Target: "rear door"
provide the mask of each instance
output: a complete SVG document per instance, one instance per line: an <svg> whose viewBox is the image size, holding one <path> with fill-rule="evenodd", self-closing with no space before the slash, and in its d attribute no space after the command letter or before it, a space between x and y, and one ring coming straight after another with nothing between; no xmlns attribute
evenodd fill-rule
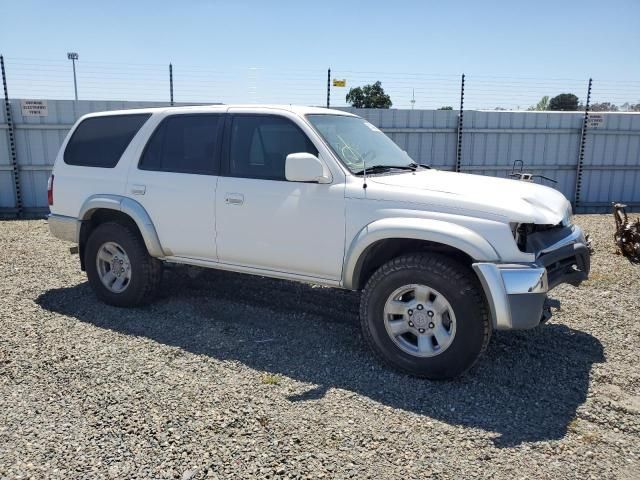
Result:
<svg viewBox="0 0 640 480"><path fill-rule="evenodd" d="M153 222L163 249L171 255L210 260L217 260L215 241L215 193L219 167L219 153L224 120L224 113L191 113L168 115L159 123L146 145L137 164L130 170L126 193L145 207Z"/></svg>

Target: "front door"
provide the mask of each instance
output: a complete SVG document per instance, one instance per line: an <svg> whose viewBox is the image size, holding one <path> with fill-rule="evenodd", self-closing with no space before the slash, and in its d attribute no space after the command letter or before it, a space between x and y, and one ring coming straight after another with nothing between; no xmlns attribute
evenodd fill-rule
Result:
<svg viewBox="0 0 640 480"><path fill-rule="evenodd" d="M216 194L217 213L216 224L218 257L221 262L338 281L341 275L344 246L345 205L343 180L336 180L331 184L291 182L285 180L285 159L288 154L303 152L318 154L317 149L303 131L289 119L274 115L236 114L230 117L226 135L225 158L225 176L220 176Z"/></svg>
<svg viewBox="0 0 640 480"><path fill-rule="evenodd" d="M159 124L145 148L138 165L130 171L127 186L127 194L143 205L152 219L162 246L170 255L212 260L216 260L215 237L215 193L219 161L217 162L224 120L223 114L175 114L167 117Z"/></svg>

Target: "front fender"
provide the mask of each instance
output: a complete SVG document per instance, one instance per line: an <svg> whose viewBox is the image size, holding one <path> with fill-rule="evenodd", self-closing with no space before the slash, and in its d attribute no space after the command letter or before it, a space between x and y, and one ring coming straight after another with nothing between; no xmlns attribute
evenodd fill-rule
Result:
<svg viewBox="0 0 640 480"><path fill-rule="evenodd" d="M154 257L161 257L166 256L162 248L154 225L149 215L142 205L134 200L120 195L98 194L90 197L85 201L80 210L78 218L83 221L89 219L95 210L102 209L110 209L120 211L131 217L138 227L144 241L146 247L150 255Z"/></svg>
<svg viewBox="0 0 640 480"><path fill-rule="evenodd" d="M495 262L500 260L498 253L485 239L475 232L463 226L439 220L412 218L385 218L373 222L362 228L352 241L345 257L342 280L344 288L353 289L362 266L360 261L368 247L381 240L390 239L410 239L430 241L455 248L469 255L474 261Z"/></svg>

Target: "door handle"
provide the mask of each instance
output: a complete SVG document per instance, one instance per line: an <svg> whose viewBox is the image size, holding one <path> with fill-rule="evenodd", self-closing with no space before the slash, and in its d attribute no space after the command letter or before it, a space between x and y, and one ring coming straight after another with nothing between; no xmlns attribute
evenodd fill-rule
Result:
<svg viewBox="0 0 640 480"><path fill-rule="evenodd" d="M131 186L131 193L135 195L144 195L146 192L146 186L144 185L140 185L136 184Z"/></svg>
<svg viewBox="0 0 640 480"><path fill-rule="evenodd" d="M226 194L225 195L225 203L231 205L242 205L244 202L244 196L243 194L235 193L228 193Z"/></svg>

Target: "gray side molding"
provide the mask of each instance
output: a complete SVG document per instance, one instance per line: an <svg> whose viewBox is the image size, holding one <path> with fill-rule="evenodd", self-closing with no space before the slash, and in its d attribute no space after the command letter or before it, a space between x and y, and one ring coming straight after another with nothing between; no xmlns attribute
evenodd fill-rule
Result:
<svg viewBox="0 0 640 480"><path fill-rule="evenodd" d="M154 225L149 215L142 205L136 201L127 197L117 195L103 194L98 194L90 197L85 201L80 210L78 217L81 220L88 220L94 212L99 209L110 209L120 211L126 214L134 220L140 231L149 254L154 257L164 257L165 254L162 248Z"/></svg>
<svg viewBox="0 0 640 480"><path fill-rule="evenodd" d="M472 266L480 281L490 309L490 314L492 319L493 327L500 330L510 330L512 327L511 313L506 291L505 286L498 268L494 264L486 263L474 263Z"/></svg>
<svg viewBox="0 0 640 480"><path fill-rule="evenodd" d="M491 245L485 239L475 232L459 225L439 220L408 218L388 218L375 221L364 227L353 240L346 254L343 270L343 286L348 289L353 289L362 266L363 253L377 241L388 239L413 239L429 241L450 246L468 254L475 261L493 262L498 261L500 257Z"/></svg>

